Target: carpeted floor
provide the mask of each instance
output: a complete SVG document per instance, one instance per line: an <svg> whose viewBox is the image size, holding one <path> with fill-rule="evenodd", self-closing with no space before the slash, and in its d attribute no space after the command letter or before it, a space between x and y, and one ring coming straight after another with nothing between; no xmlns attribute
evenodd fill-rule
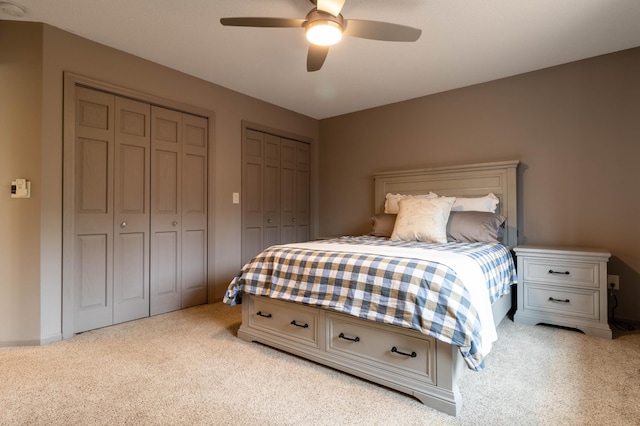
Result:
<svg viewBox="0 0 640 426"><path fill-rule="evenodd" d="M540 326L522 326L505 319L498 328L499 339L487 359L487 368L479 373L465 370L461 382L463 405L461 416L454 418L426 407L411 397L258 344L244 342L234 337L241 320L239 308L216 303L87 332L68 340L40 347L0 348L0 424L5 425L170 425L323 425L346 424L381 425L640 425L640 334L625 335L612 340L594 338L570 331Z"/></svg>

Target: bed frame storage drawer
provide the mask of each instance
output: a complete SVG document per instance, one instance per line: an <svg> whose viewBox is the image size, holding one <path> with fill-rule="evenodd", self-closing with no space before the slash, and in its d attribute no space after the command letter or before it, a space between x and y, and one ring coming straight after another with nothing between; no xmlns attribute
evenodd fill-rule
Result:
<svg viewBox="0 0 640 426"><path fill-rule="evenodd" d="M599 263L580 262L556 261L548 259L524 259L524 280L542 282L562 286L573 286L588 287L598 289L600 284L599 279Z"/></svg>
<svg viewBox="0 0 640 426"><path fill-rule="evenodd" d="M327 352L331 352L370 363L377 364L383 367L414 378L419 374L427 383L435 383L435 339L410 330L399 328L393 332L387 331L376 323L368 323L342 315L330 313L326 315L328 319L327 336Z"/></svg>
<svg viewBox="0 0 640 426"><path fill-rule="evenodd" d="M295 339L300 342L318 347L318 310L312 309L305 309L292 303L275 300L262 297L260 298L252 297L248 298L251 307L250 314L250 327L264 330L273 333L285 335Z"/></svg>
<svg viewBox="0 0 640 426"><path fill-rule="evenodd" d="M250 295L244 295L242 303L242 323L238 331L238 337L246 341L262 343L414 396L426 405L452 415L458 415L461 405L461 395L457 384L465 364L458 347L434 339L417 331L349 316L319 308ZM309 312L311 318L316 320L315 344L310 337L300 338L298 330L289 330L291 315L298 315L298 310ZM390 351L395 345L396 351Z"/></svg>

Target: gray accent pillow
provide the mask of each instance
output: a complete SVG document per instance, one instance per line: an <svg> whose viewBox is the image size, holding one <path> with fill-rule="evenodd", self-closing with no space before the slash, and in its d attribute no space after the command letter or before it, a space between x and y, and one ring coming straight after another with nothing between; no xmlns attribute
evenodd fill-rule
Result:
<svg viewBox="0 0 640 426"><path fill-rule="evenodd" d="M383 213L381 214L377 214L371 217L370 219L372 226L372 231L369 235L373 236L390 238L392 234L395 224L397 214L387 214Z"/></svg>
<svg viewBox="0 0 640 426"><path fill-rule="evenodd" d="M447 241L452 242L502 242L504 230L505 217L491 212L469 211L451 211L447 225Z"/></svg>

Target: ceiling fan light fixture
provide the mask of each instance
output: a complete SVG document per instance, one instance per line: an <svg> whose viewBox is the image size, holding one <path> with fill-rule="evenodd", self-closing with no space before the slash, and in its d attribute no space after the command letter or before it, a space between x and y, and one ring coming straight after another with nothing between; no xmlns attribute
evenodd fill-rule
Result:
<svg viewBox="0 0 640 426"><path fill-rule="evenodd" d="M316 20L318 21L310 22L306 27L306 37L309 42L321 46L330 46L334 45L340 41L342 37L342 26L338 23L331 20Z"/></svg>
<svg viewBox="0 0 640 426"><path fill-rule="evenodd" d="M7 1L0 1L0 12L15 17L19 18L20 17L24 17L26 13L26 9L19 4Z"/></svg>

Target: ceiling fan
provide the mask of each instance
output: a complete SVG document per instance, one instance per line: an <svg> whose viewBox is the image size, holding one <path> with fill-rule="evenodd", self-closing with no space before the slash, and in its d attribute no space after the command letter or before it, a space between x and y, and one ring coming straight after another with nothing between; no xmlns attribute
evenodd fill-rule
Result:
<svg viewBox="0 0 640 426"><path fill-rule="evenodd" d="M302 19L296 19L269 17L232 17L219 19L222 25L231 26L286 28L304 28L307 38L310 43L307 58L307 72L316 71L320 69L325 61L330 46L336 44L343 36L347 36L384 41L391 41L414 42L421 36L421 30L416 28L392 23L376 21L351 19L345 19L341 13L346 0L309 0L316 6Z"/></svg>

